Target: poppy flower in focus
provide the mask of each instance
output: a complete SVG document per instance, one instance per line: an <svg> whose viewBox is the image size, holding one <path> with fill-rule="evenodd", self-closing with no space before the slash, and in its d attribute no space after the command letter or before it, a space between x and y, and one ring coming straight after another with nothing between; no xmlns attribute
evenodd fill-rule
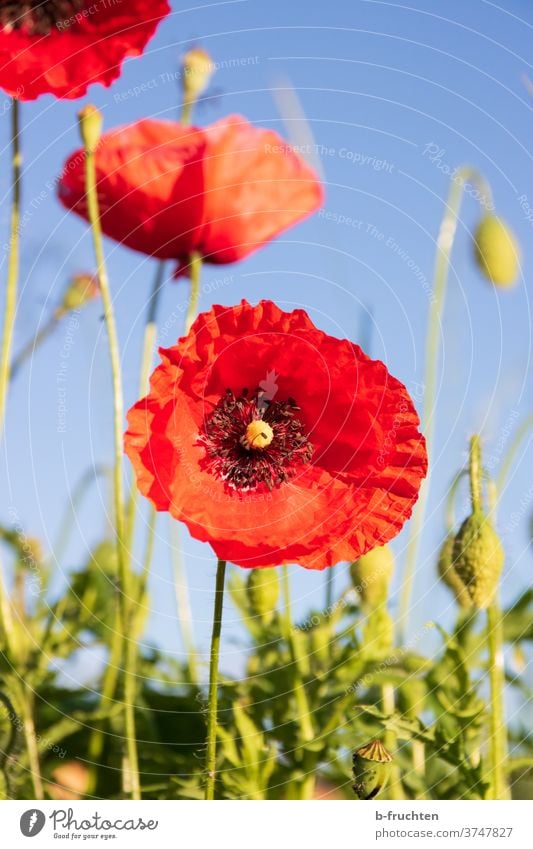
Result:
<svg viewBox="0 0 533 849"><path fill-rule="evenodd" d="M187 265L192 252L200 252L206 261L217 263L228 263L240 260L314 211L322 203L322 188L316 173L274 131L252 127L243 117L229 116L203 129L188 127L172 122L145 120L104 134L95 156L102 228L109 237L136 250L161 259L177 259L180 265ZM64 205L87 219L83 158L77 150L66 163L59 185L59 196Z"/></svg>
<svg viewBox="0 0 533 849"><path fill-rule="evenodd" d="M418 430L419 420L407 390L379 361L370 360L356 344L329 336L315 327L303 309L285 313L269 300L253 306L244 301L236 307L217 306L198 316L188 335L171 348L160 350L162 363L152 374L149 394L129 410L125 447L134 469L139 490L160 510L185 523L193 537L210 543L218 558L246 567L265 567L296 562L309 569L322 569L342 561L352 561L395 536L410 515L428 466L424 439Z"/></svg>
<svg viewBox="0 0 533 849"><path fill-rule="evenodd" d="M8 94L21 100L33 100L43 94L50 93L59 98L74 99L84 95L89 85L96 82L108 86L120 75L121 65L125 58L140 55L160 22L170 11L168 0L55 0L26 0L22 2L0 0L0 85Z"/></svg>

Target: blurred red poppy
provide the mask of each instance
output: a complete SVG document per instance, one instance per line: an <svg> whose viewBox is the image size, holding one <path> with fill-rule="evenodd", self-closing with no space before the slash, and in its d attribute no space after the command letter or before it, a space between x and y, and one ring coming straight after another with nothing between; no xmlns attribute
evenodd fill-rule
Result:
<svg viewBox="0 0 533 849"><path fill-rule="evenodd" d="M23 2L0 0L0 85L8 94L21 100L32 100L43 94L50 93L59 98L73 99L83 96L91 83L99 82L108 87L119 75L124 58L140 55L160 22L170 11L168 0L27 0Z"/></svg>
<svg viewBox="0 0 533 849"><path fill-rule="evenodd" d="M253 306L244 301L235 307L214 306L210 311L199 315L191 330L175 347L161 350L162 363L152 375L150 393L129 411L125 448L135 470L138 488L159 509L186 523L193 537L210 543L218 557L245 567L263 567L296 562L309 569L322 569L343 560L351 561L395 536L410 515L427 468L425 440L418 430L419 420L406 388L389 374L383 362L370 360L356 344L329 336L315 327L303 309L287 313L268 300Z"/></svg>
<svg viewBox="0 0 533 849"><path fill-rule="evenodd" d="M192 251L199 251L208 262L219 263L237 262L314 211L322 203L322 188L316 174L274 131L254 128L241 116L229 116L204 129L183 126L178 123L146 120L104 134L95 158L103 231L117 241L143 253L163 259L175 259L186 265ZM83 158L78 150L66 163L59 186L59 196L64 205L86 218Z"/></svg>

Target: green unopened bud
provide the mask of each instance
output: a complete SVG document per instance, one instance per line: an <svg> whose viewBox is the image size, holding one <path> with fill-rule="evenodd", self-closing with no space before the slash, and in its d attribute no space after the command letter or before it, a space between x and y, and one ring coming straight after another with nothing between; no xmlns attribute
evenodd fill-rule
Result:
<svg viewBox="0 0 533 849"><path fill-rule="evenodd" d="M392 756L378 739L356 750L353 755L353 770L354 782L353 789L358 798L362 800L370 800L376 798L384 789L390 776L391 766L393 760Z"/></svg>
<svg viewBox="0 0 533 849"><path fill-rule="evenodd" d="M81 273L75 275L67 286L60 306L60 310L65 313L80 309L90 301L97 297L99 290L97 277L87 273Z"/></svg>
<svg viewBox="0 0 533 849"><path fill-rule="evenodd" d="M394 554L388 545L376 547L351 564L350 571L352 582L359 594L364 605L370 609L374 609L386 601L390 582L394 571Z"/></svg>
<svg viewBox="0 0 533 849"><path fill-rule="evenodd" d="M182 84L184 100L189 103L194 103L197 99L206 89L214 72L214 64L208 52L201 48L193 48L186 53L182 59Z"/></svg>
<svg viewBox="0 0 533 849"><path fill-rule="evenodd" d="M262 623L268 625L273 619L279 596L279 579L277 570L275 568L251 569L248 579L247 586L247 593L248 599L252 612L255 616L259 617Z"/></svg>
<svg viewBox="0 0 533 849"><path fill-rule="evenodd" d="M493 599L498 585L504 562L504 552L498 536L489 519L479 510L475 510L463 523L455 539L453 553L453 558L456 572L466 589L475 607L482 609L489 607Z"/></svg>
<svg viewBox="0 0 533 849"><path fill-rule="evenodd" d="M472 601L468 592L463 582L459 576L456 570L453 558L454 554L455 534L449 533L441 547L438 559L438 572L441 579L453 593L457 602L462 608L467 609L472 606Z"/></svg>
<svg viewBox="0 0 533 849"><path fill-rule="evenodd" d="M476 260L483 274L495 285L507 287L513 284L516 280L519 272L520 252L518 242L511 231L502 219L494 215L485 215L481 220L475 234L474 248Z"/></svg>
<svg viewBox="0 0 533 849"><path fill-rule="evenodd" d="M81 137L85 148L90 153L94 153L100 141L103 123L103 116L96 106L89 104L79 111L78 116Z"/></svg>

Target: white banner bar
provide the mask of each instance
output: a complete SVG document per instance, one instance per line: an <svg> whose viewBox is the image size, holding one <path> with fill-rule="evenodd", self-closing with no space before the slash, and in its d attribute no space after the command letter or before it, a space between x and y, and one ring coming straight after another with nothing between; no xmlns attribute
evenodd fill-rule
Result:
<svg viewBox="0 0 533 849"><path fill-rule="evenodd" d="M354 802L333 801L326 805L319 802L268 802L243 802L237 812L238 802L150 801L85 801L68 803L5 801L0 804L1 830L0 843L2 847L58 847L69 841L82 845L128 847L211 847L215 849L268 849L301 846L307 849L389 847L405 847L427 849L447 846L454 849L483 847L517 847L521 849L533 845L531 822L533 807L531 801L489 802Z"/></svg>

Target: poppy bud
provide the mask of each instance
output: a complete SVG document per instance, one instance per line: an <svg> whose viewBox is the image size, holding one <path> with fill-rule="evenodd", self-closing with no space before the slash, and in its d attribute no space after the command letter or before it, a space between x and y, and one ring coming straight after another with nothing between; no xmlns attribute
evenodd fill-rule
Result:
<svg viewBox="0 0 533 849"><path fill-rule="evenodd" d="M449 533L441 547L439 554L437 567L439 576L443 582L453 593L457 602L462 608L467 609L473 605L469 594L463 582L457 573L453 559L454 546L455 542L455 533Z"/></svg>
<svg viewBox="0 0 533 849"><path fill-rule="evenodd" d="M393 759L391 755L379 740L375 740L356 750L353 755L353 770L354 782L353 789L357 797L361 800L370 800L376 798L385 787L389 778Z"/></svg>
<svg viewBox="0 0 533 849"><path fill-rule="evenodd" d="M259 618L263 624L267 625L272 621L279 596L279 580L276 568L258 568L250 570L247 586L247 594L249 603L253 614Z"/></svg>
<svg viewBox="0 0 533 849"><path fill-rule="evenodd" d="M96 276L86 273L81 273L74 276L65 290L60 307L60 311L64 313L70 312L81 308L87 303L92 300L97 296L99 289Z"/></svg>
<svg viewBox="0 0 533 849"><path fill-rule="evenodd" d="M476 261L481 271L493 284L505 287L512 285L516 280L519 270L520 252L518 244L513 234L502 219L494 215L485 215L481 220L475 234L474 248Z"/></svg>
<svg viewBox="0 0 533 849"><path fill-rule="evenodd" d="M350 571L352 582L361 597L363 604L370 609L374 609L386 601L390 581L394 571L394 554L388 545L376 547L351 564Z"/></svg>
<svg viewBox="0 0 533 849"><path fill-rule="evenodd" d="M79 111L78 116L81 137L85 148L90 153L94 153L100 140L103 123L103 116L96 106L89 104Z"/></svg>
<svg viewBox="0 0 533 849"><path fill-rule="evenodd" d="M466 589L474 605L479 609L485 609L490 606L496 591L504 562L504 552L498 536L490 521L481 510L475 510L463 523L454 541L453 558L456 572Z"/></svg>
<svg viewBox="0 0 533 849"><path fill-rule="evenodd" d="M184 98L186 102L193 103L205 90L209 84L214 68L211 57L208 52L201 48L193 48L184 55L182 61L182 83Z"/></svg>

